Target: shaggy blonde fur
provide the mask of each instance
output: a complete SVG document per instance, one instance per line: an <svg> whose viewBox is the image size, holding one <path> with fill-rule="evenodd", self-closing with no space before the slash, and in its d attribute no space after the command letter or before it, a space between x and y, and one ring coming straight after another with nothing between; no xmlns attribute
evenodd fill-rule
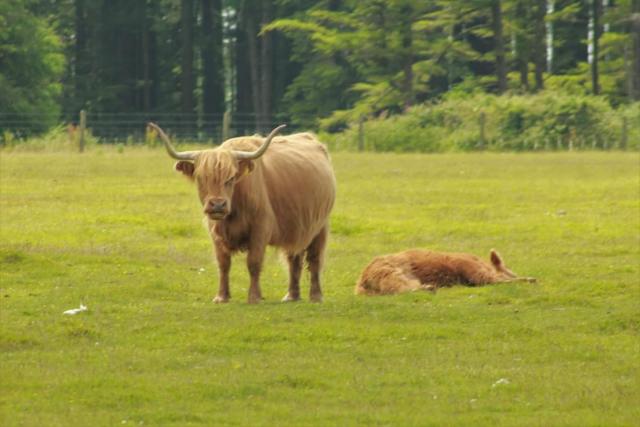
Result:
<svg viewBox="0 0 640 427"><path fill-rule="evenodd" d="M232 151L255 151L265 140L258 136L241 137L229 139L217 148L200 152L195 162L179 161L175 168L196 182L200 199L208 219L210 232L215 248L220 274L220 287L214 302L226 302L230 298L229 275L232 254L238 251L247 251L247 265L251 278L248 301L254 303L261 299L259 277L266 245L280 247L286 255L290 265L289 291L284 300L289 301L299 299L299 284L303 258L305 254L311 276L310 300L317 301L322 299L319 276L328 232L328 218L334 203L336 190L335 178L327 150L312 133L299 133L275 138L263 156L255 160L237 160ZM216 205L225 207L223 214L212 208Z"/></svg>
<svg viewBox="0 0 640 427"><path fill-rule="evenodd" d="M393 294L418 290L427 290L434 291L438 288L458 284L477 286L494 283L500 283L517 281L536 282L533 278L519 277L505 266L499 254L493 249L490 253L490 263L482 260L473 255L462 253L450 253L421 250L409 250L403 252L377 257L365 268L356 285L355 294L374 295Z"/></svg>

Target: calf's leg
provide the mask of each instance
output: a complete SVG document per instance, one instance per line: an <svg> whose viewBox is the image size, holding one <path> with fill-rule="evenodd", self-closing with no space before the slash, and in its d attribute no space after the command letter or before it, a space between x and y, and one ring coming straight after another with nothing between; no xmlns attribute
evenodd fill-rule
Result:
<svg viewBox="0 0 640 427"><path fill-rule="evenodd" d="M517 278L513 278L501 280L498 282L503 283L522 282L532 283L536 283L538 281L534 278L530 277L515 277Z"/></svg>

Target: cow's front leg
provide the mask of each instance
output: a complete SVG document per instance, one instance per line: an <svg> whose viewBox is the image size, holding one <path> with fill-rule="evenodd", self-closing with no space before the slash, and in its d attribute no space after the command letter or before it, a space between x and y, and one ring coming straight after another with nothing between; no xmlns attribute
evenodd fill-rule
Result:
<svg viewBox="0 0 640 427"><path fill-rule="evenodd" d="M219 287L217 295L213 300L214 303L224 303L228 302L231 296L230 294L229 279L229 273L231 265L231 255L227 249L217 244L215 248L216 257L219 271Z"/></svg>
<svg viewBox="0 0 640 427"><path fill-rule="evenodd" d="M253 304L260 302L262 296L259 282L262 264L264 256L265 248L265 244L256 244L250 246L247 258L247 266L250 277L250 285L248 295L248 303Z"/></svg>

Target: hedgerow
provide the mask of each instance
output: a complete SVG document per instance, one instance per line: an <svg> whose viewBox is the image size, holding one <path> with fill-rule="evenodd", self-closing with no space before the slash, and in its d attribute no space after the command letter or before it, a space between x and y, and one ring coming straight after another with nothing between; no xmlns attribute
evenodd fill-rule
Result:
<svg viewBox="0 0 640 427"><path fill-rule="evenodd" d="M613 108L603 97L567 95L547 92L534 95L518 96L501 96L478 94L463 97L453 94L439 103L416 105L402 114L390 116L383 115L365 120L362 126L363 135L359 135L359 123L353 123L345 130L339 133L323 133L322 137L334 149L358 149L360 143L364 149L378 151L417 152L465 151L478 150L505 151L609 149L640 149L640 103Z"/></svg>

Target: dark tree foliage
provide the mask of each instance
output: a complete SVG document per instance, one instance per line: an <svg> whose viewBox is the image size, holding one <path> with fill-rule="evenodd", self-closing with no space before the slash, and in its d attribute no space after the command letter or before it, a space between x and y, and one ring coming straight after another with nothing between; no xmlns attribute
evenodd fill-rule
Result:
<svg viewBox="0 0 640 427"><path fill-rule="evenodd" d="M62 45L52 26L45 18L38 16L23 2L10 2L2 1L0 5L0 66L0 135L6 131L24 135L45 130L56 123L61 109L58 102L62 86L60 82L64 68L64 59Z"/></svg>
<svg viewBox="0 0 640 427"><path fill-rule="evenodd" d="M364 115L398 114L415 104L437 101L448 92L523 93L545 89L581 94L603 94L613 105L640 99L640 0L149 0L31 0L0 3L0 113L23 115L9 128L23 134L29 114L43 114L42 124L29 129L44 130L56 122L77 120L79 109L85 109L90 115L130 122L138 130L147 119L158 119L190 135L219 133L223 114L230 111L235 133L266 131L277 122L286 122L293 126L338 129Z"/></svg>

